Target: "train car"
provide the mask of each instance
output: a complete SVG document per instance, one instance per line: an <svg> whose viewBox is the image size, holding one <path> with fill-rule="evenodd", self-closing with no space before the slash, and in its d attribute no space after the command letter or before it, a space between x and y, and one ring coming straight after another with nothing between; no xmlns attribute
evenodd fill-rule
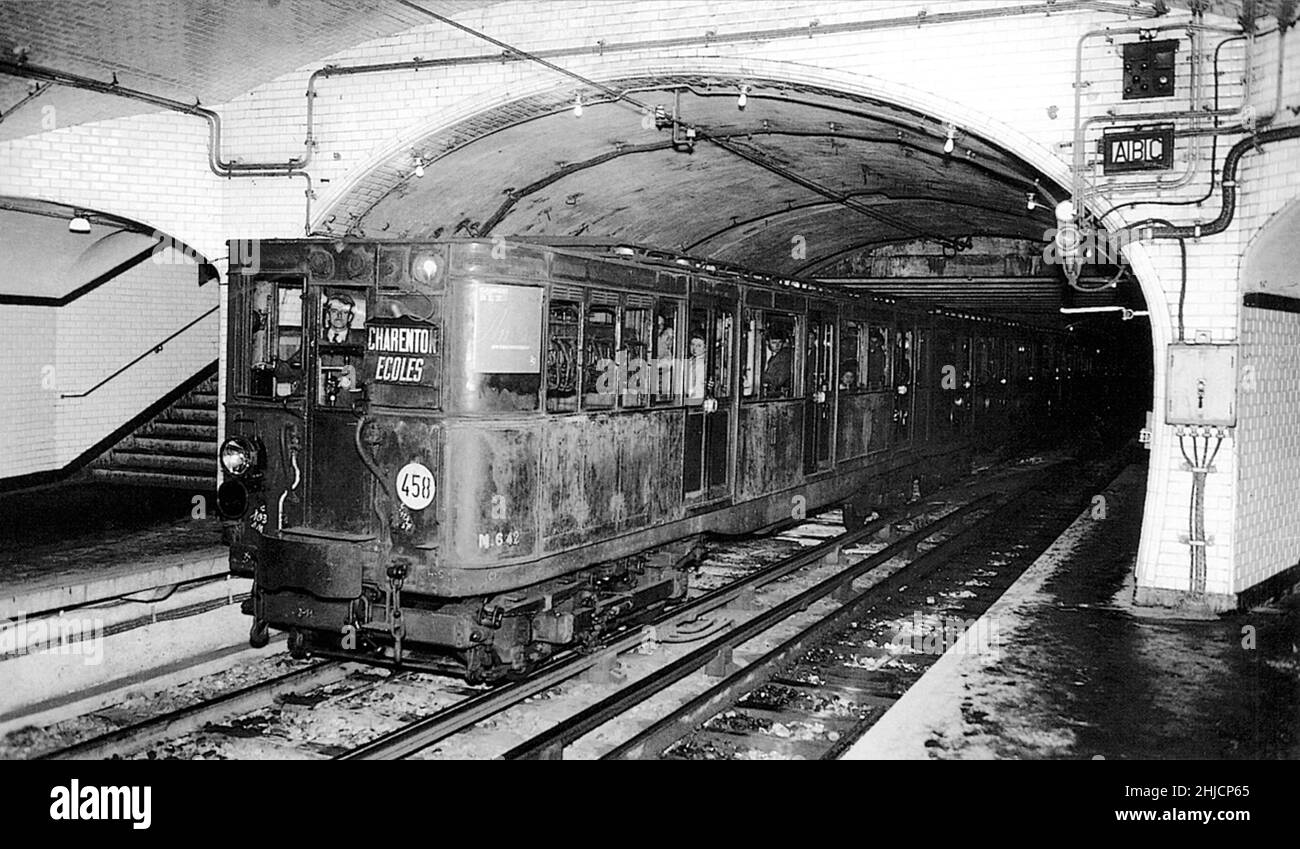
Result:
<svg viewBox="0 0 1300 849"><path fill-rule="evenodd" d="M264 646L272 628L288 632L290 651L449 671L480 681L523 672L563 647L581 647L685 594L703 535L751 532L838 502L851 526L884 504L916 498L968 469L973 449L1048 415L1066 394L1052 368L1072 350L1063 335L867 297L635 248L575 248L481 240L417 243L302 239L260 241L254 253L233 244L228 320L226 421L218 505L228 519L231 571L252 578L250 643Z"/></svg>

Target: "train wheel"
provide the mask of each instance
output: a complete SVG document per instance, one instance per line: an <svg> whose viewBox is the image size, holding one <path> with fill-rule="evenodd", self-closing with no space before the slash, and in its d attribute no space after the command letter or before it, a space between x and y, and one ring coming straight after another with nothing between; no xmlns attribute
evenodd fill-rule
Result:
<svg viewBox="0 0 1300 849"><path fill-rule="evenodd" d="M252 648L263 648L269 644L269 627L264 623L255 618L250 628L249 643Z"/></svg>
<svg viewBox="0 0 1300 849"><path fill-rule="evenodd" d="M290 656L296 659L302 659L308 656L306 633L298 629L293 629L288 636L287 645Z"/></svg>

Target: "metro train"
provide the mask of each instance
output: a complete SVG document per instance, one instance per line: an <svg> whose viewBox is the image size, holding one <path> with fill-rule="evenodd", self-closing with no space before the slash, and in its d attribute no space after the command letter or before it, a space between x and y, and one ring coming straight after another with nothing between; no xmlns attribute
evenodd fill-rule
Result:
<svg viewBox="0 0 1300 849"><path fill-rule="evenodd" d="M1089 353L1070 334L876 298L636 247L555 245L471 239L430 243L295 238L231 246L225 412L218 504L227 521L231 572L252 578L250 643L265 646L271 628L287 632L290 651L443 671L486 682L525 672L565 647L580 649L684 594L705 535L749 533L839 503L849 526L859 525L876 509L917 498L969 470L974 450L1065 412L1094 369Z"/></svg>

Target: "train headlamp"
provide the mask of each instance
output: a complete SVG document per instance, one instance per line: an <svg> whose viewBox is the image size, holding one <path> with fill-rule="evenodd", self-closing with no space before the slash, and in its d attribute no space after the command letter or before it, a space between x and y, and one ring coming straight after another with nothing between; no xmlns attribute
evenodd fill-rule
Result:
<svg viewBox="0 0 1300 849"><path fill-rule="evenodd" d="M236 436L227 438L220 448L219 457L222 468L226 474L236 477L245 477L251 474L258 468L260 459L258 447L252 440L245 437Z"/></svg>

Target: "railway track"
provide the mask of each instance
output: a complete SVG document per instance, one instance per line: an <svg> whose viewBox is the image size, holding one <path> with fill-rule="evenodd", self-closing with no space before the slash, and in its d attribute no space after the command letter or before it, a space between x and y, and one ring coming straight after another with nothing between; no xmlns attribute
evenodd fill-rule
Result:
<svg viewBox="0 0 1300 849"><path fill-rule="evenodd" d="M736 634L718 640L507 752L505 759L555 759L579 739L622 716L670 684L719 661L719 654L756 635L762 625L772 624L820 598L838 593L843 604L830 614L804 626L772 648L601 754L603 759L835 758L859 738L951 644L975 651L996 650L996 636L967 630L1078 514L1087 500L1079 496L1082 480L1028 486L984 510L978 503L961 510L975 521L950 523L956 530L903 568L861 592L845 592L852 584L836 575L811 588ZM877 566L888 549L848 570L860 574ZM929 623L900 641L909 612L916 623ZM980 591L951 588L977 585Z"/></svg>
<svg viewBox="0 0 1300 849"><path fill-rule="evenodd" d="M369 743L342 753L344 759L402 758L545 691L565 681L611 663L620 654L645 645L652 628L667 633L679 627L689 640L691 625L734 604L748 605L756 591L798 570L880 533L883 529L912 521L927 509L927 505L915 505L900 516L876 519L858 532L842 534L698 596L644 626L634 628L590 654L564 653L523 680L481 692L472 692L456 683L463 697L431 717L379 737ZM286 700L310 703L312 694L331 687L330 701L342 700L368 688L387 686L421 674L399 672L386 679L377 679L373 668L336 661L321 661L201 702L153 716L66 747L40 754L45 759L97 759L137 755L151 746L158 746L169 740L201 732L218 735L225 727L238 736L254 724L240 719ZM349 679L360 679L349 687Z"/></svg>
<svg viewBox="0 0 1300 849"><path fill-rule="evenodd" d="M427 695L431 704L404 711L387 724L396 726L358 745L306 743L300 756L351 759L394 759L426 753L436 744L498 718L527 701L547 699L573 680L605 680L620 654L676 643L700 644L660 670L575 713L544 736L507 751L505 757L557 757L579 737L703 668L716 686L696 685L694 692L727 686L740 710L747 710L777 687L791 687L801 679L806 693L814 679L799 672L793 647L762 683L768 691L743 692L733 663L736 649L775 621L772 611L798 612L825 598L849 599L854 579L903 556L923 564L956 555L950 542L979 527L996 508L1006 509L1006 496L985 493L971 498L968 491L949 491L949 502L912 504L902 515L877 519L861 529L816 540L800 539L801 551L708 590L648 622L629 629L591 654L564 653L524 679L491 689L476 690L458 682L417 673L382 673L372 668L328 660L162 716L153 717L43 756L59 758L138 757L152 745L168 756L167 743L185 735L277 737L271 719L246 717L286 701L307 711L320 704L340 704L367 690L386 698L386 690L401 687ZM652 740L613 748L607 753L621 758L654 751L671 758L727 748L701 738L676 747L661 728ZM809 572L832 573L811 590L795 591L769 611L755 612L756 592L781 586ZM834 722L826 734L846 741L854 737L853 723L863 718L854 714L852 723ZM773 707L768 718L754 720L756 733L782 727ZM850 552L884 536L890 541L884 547L861 557ZM741 671L752 685L761 667L752 662ZM671 725L678 730L697 714L689 711ZM733 711L731 738L746 721ZM270 745L272 756L286 756L276 745ZM826 624L820 630L824 637L834 629Z"/></svg>

